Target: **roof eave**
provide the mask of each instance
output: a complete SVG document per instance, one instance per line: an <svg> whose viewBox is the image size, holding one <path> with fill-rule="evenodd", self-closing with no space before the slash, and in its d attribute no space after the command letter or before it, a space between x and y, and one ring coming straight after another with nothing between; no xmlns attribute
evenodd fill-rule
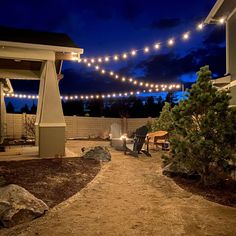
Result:
<svg viewBox="0 0 236 236"><path fill-rule="evenodd" d="M83 54L84 50L81 48L66 47L62 46L54 46L50 45L34 44L26 43L16 42L4 41L0 41L0 46L3 47L12 47L23 48L34 49L47 50L57 52L62 52L67 53L72 52L80 54Z"/></svg>
<svg viewBox="0 0 236 236"><path fill-rule="evenodd" d="M214 15L215 16L217 12L220 8L222 5L224 1L225 0L218 0L215 4L206 18L204 22L204 23L208 24L212 23L212 19L214 19Z"/></svg>

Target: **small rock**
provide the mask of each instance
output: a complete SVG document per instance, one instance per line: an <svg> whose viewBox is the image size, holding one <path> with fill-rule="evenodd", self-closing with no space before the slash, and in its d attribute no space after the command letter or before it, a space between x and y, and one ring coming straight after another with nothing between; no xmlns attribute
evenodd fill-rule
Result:
<svg viewBox="0 0 236 236"><path fill-rule="evenodd" d="M180 176L187 176L192 174L185 166L175 163L170 163L164 167L162 173L167 176L171 177Z"/></svg>
<svg viewBox="0 0 236 236"><path fill-rule="evenodd" d="M101 161L110 161L111 159L111 155L107 147L97 146L89 148L82 148L83 152L83 153L82 157L86 159L91 159Z"/></svg>
<svg viewBox="0 0 236 236"><path fill-rule="evenodd" d="M41 200L32 195L32 194L23 188L17 185L11 184L0 188L0 221L4 227L10 227L20 223L26 222L38 217L42 215L49 209L47 205Z"/></svg>

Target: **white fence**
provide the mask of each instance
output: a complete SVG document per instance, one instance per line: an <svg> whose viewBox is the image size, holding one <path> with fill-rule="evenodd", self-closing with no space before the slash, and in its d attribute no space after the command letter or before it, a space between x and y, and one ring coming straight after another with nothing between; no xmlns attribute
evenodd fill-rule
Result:
<svg viewBox="0 0 236 236"><path fill-rule="evenodd" d="M109 136L111 124L116 123L120 124L122 128L123 132L127 132L129 134L135 131L139 127L143 125L147 124L148 121L152 121L152 118L115 118L93 117L65 116L66 126L66 138L87 137L95 138L96 137L105 138ZM35 119L35 115L23 114L11 114L7 113L6 132L6 136L9 138L19 139L23 136L27 136L27 130L30 130L26 126L32 125L32 120Z"/></svg>

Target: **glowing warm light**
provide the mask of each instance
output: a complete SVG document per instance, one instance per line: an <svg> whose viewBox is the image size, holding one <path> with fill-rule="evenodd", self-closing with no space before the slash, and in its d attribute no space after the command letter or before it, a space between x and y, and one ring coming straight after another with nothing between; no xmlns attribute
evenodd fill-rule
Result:
<svg viewBox="0 0 236 236"><path fill-rule="evenodd" d="M91 59L91 63L94 63L95 61L95 59Z"/></svg>
<svg viewBox="0 0 236 236"><path fill-rule="evenodd" d="M96 68L94 69L99 70L100 67L98 65L94 67Z"/></svg>
<svg viewBox="0 0 236 236"><path fill-rule="evenodd" d="M98 62L102 63L100 62L102 62L102 58L98 58Z"/></svg>
<svg viewBox="0 0 236 236"><path fill-rule="evenodd" d="M109 57L105 57L105 61L108 62L109 61Z"/></svg>
<svg viewBox="0 0 236 236"><path fill-rule="evenodd" d="M145 53L148 53L149 51L149 47L145 47L144 50Z"/></svg>
<svg viewBox="0 0 236 236"><path fill-rule="evenodd" d="M169 47L170 46L174 45L174 39L169 39L168 42Z"/></svg>
<svg viewBox="0 0 236 236"><path fill-rule="evenodd" d="M117 55L115 55L114 58L115 62L116 61L119 59Z"/></svg>
<svg viewBox="0 0 236 236"><path fill-rule="evenodd" d="M197 26L198 31L199 30L202 30L204 28L204 24L203 23L199 23Z"/></svg>
<svg viewBox="0 0 236 236"><path fill-rule="evenodd" d="M142 86L143 86L143 82L140 82L139 85Z"/></svg>
<svg viewBox="0 0 236 236"><path fill-rule="evenodd" d="M224 19L223 17L219 19L219 23L222 24L226 23L225 22L225 17Z"/></svg>
<svg viewBox="0 0 236 236"><path fill-rule="evenodd" d="M122 57L125 59L127 58L127 54L125 52Z"/></svg>
<svg viewBox="0 0 236 236"><path fill-rule="evenodd" d="M104 69L100 71L102 72L100 73L105 74L105 70Z"/></svg>
<svg viewBox="0 0 236 236"><path fill-rule="evenodd" d="M126 81L126 78L124 77L122 77L122 81Z"/></svg>
<svg viewBox="0 0 236 236"><path fill-rule="evenodd" d="M112 71L110 71L110 75L113 76L114 74L114 72Z"/></svg>
<svg viewBox="0 0 236 236"><path fill-rule="evenodd" d="M76 94L74 98L77 99L78 99L78 96Z"/></svg>
<svg viewBox="0 0 236 236"><path fill-rule="evenodd" d="M149 85L149 83L146 83L145 86L148 87Z"/></svg>
<svg viewBox="0 0 236 236"><path fill-rule="evenodd" d="M134 50L132 50L131 53L132 56L135 56L136 55L136 51Z"/></svg>
<svg viewBox="0 0 236 236"><path fill-rule="evenodd" d="M88 63L87 66L90 67L91 67L91 63Z"/></svg>
<svg viewBox="0 0 236 236"><path fill-rule="evenodd" d="M160 44L158 43L157 42L154 46L155 49L159 49L160 48Z"/></svg>
<svg viewBox="0 0 236 236"><path fill-rule="evenodd" d="M87 61L87 59L82 60L86 63Z"/></svg>
<svg viewBox="0 0 236 236"><path fill-rule="evenodd" d="M121 135L120 140L122 140L127 139L127 135L126 134L122 134L124 135Z"/></svg>
<svg viewBox="0 0 236 236"><path fill-rule="evenodd" d="M120 77L117 75L115 75L115 78L118 79Z"/></svg>
<svg viewBox="0 0 236 236"><path fill-rule="evenodd" d="M137 83L136 79L133 83L134 84L136 85Z"/></svg>
<svg viewBox="0 0 236 236"><path fill-rule="evenodd" d="M134 80L131 78L128 80L131 82Z"/></svg>
<svg viewBox="0 0 236 236"><path fill-rule="evenodd" d="M188 40L189 38L189 33L187 32L188 33L184 33L182 38L185 40Z"/></svg>

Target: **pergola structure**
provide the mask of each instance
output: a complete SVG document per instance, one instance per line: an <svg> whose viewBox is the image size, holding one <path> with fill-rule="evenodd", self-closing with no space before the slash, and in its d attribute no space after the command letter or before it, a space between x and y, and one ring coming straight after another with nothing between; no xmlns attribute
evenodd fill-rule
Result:
<svg viewBox="0 0 236 236"><path fill-rule="evenodd" d="M3 92L11 93L12 89L9 80L10 79L33 80L40 80L39 94L35 127L36 129L36 143L39 147L39 157L61 156L65 156L65 130L66 124L64 118L61 102L58 82L58 78L62 78L61 71L63 60L80 60L80 56L83 52L83 49L77 47L71 39L67 35L59 33L50 33L27 30L23 30L0 27L0 91L1 107L0 111L1 131L0 136L3 137L4 133L5 107L3 96Z"/></svg>
<svg viewBox="0 0 236 236"><path fill-rule="evenodd" d="M226 24L226 73L224 77L217 79L213 82L215 86L221 89L230 89L232 98L230 104L232 106L236 106L236 0L217 0L210 12L205 20L205 23L210 24L214 24L219 23L219 19L224 19Z"/></svg>

